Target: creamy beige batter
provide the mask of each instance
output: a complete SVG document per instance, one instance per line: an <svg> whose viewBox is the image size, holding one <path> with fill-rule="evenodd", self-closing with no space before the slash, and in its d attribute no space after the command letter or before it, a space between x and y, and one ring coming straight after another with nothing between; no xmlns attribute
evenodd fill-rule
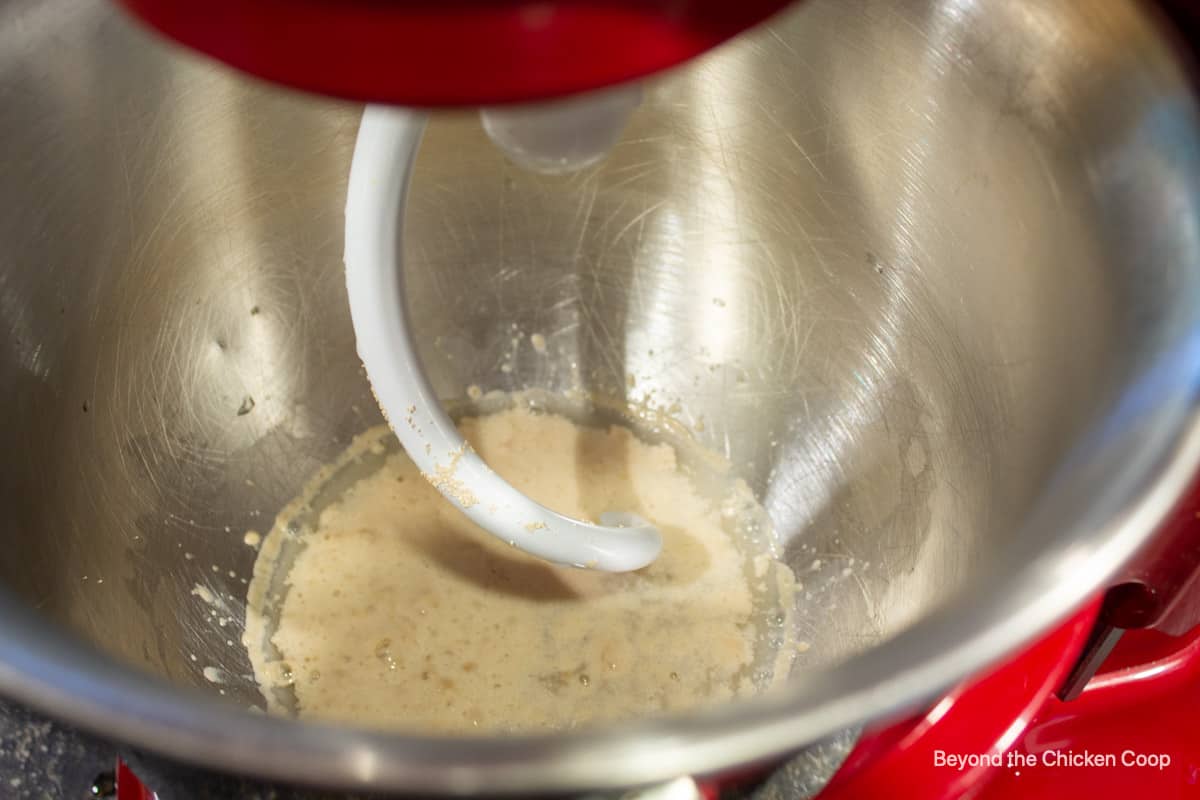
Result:
<svg viewBox="0 0 1200 800"><path fill-rule="evenodd" d="M777 581L763 581L763 564L735 546L717 498L703 498L679 469L671 446L644 444L625 428L591 429L556 416L518 408L461 422L462 433L486 462L523 492L562 513L591 520L609 509L630 510L654 522L665 538L661 558L636 574L610 574L553 566L526 555L487 535L442 499L401 452L389 453L381 468L355 482L319 514L309 530L297 530L305 498L283 512L264 542L251 587L245 644L271 710L288 710L277 690L291 686L299 715L428 732L567 729L590 723L687 709L760 689L764 614L777 615ZM360 436L343 462L388 440L386 428ZM305 543L285 576L280 575L279 555L288 538ZM281 605L272 592L282 576L288 586ZM775 633L775 651L788 650ZM791 577L781 566L771 574Z"/></svg>

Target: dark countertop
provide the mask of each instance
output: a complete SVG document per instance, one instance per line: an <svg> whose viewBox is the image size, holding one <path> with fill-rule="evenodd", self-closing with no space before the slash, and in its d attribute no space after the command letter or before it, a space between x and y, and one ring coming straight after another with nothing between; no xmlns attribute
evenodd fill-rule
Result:
<svg viewBox="0 0 1200 800"><path fill-rule="evenodd" d="M69 729L41 715L7 701L0 699L0 797L16 800L73 800L93 797L92 786L97 777L114 769L117 751L114 745Z"/></svg>

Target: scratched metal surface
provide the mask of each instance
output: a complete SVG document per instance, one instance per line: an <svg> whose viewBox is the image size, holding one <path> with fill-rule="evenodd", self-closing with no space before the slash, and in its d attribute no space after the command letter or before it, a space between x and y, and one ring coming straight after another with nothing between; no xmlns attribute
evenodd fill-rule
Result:
<svg viewBox="0 0 1200 800"><path fill-rule="evenodd" d="M425 361L442 395L459 397L467 384L504 389L576 386L636 403L679 404L698 439L728 457L764 501L805 589L801 596L803 637L812 645L799 664L829 662L869 647L954 594L994 559L1095 401L1090 395L1103 380L1102 354L1113 349L1115 286L1095 267L1096 245L1082 217L1048 186L1059 177L1037 153L1039 132L1025 120L966 102L972 87L946 74L918 104L912 98L929 76L893 73L852 101L814 80L795 80L796 59L835 74L862 54L824 41L815 32L838 29L838 10L813 7L786 25L708 58L681 76L657 83L603 167L568 178L536 176L506 164L470 117L434 120L421 149L411 192L406 256ZM517 333L542 332L552 358L510 340ZM942 107L962 108L952 127L939 126ZM812 13L831 18L809 30ZM880 12L901 26L902 13Z"/></svg>
<svg viewBox="0 0 1200 800"><path fill-rule="evenodd" d="M486 389L579 386L634 402L679 403L699 439L726 455L766 505L801 582L803 652L789 700L618 737L443 745L276 723L236 711L261 704L237 642L253 551L241 542L246 529L262 529L314 470L380 417L357 363L342 282L342 203L359 108L270 89L157 43L99 2L4 0L0 6L0 381L5 386L0 491L5 517L0 580L17 599L1 603L12 651L0 641L0 680L7 689L93 726L106 712L114 735L214 764L296 778L426 788L547 786L633 781L783 751L937 690L980 661L980 630L1003 629L987 647L1014 646L1096 585L1147 534L1175 484L1152 496L1147 487L1190 467L1193 359L1172 364L1200 312L1195 107L1170 52L1132 3L806 2L773 24L651 85L623 140L601 166L568 178L541 178L507 166L468 114L433 119L415 169L405 263L425 362L448 400L475 383ZM88 652L18 634L28 606L125 663L205 696L170 693L105 667ZM1152 367L1158 383L1120 411L1114 399ZM533 332L546 337L548 356L527 345ZM78 678L103 675L104 693Z"/></svg>
<svg viewBox="0 0 1200 800"><path fill-rule="evenodd" d="M359 110L267 92L186 58L176 58L103 4L7 3L0 35L4 54L12 55L17 37L33 37L26 47L57 52L51 66L39 59L4 63L4 104L25 107L24 121L6 120L0 166L12 210L0 223L4 250L0 302L6 340L3 381L13 408L2 438L19 460L4 469L4 495L11 527L24 542L0 555L5 582L48 616L88 635L108 651L180 683L206 685L200 670L215 661L239 675L248 670L233 627L221 628L191 591L199 583L229 598L242 598L255 553L240 542L243 532L268 523L308 474L378 416L353 354L340 270L343 187Z"/></svg>

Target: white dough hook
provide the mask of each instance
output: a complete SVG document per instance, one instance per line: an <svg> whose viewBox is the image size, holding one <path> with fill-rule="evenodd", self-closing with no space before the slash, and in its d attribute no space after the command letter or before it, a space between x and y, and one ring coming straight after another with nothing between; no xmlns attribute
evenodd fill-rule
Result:
<svg viewBox="0 0 1200 800"><path fill-rule="evenodd" d="M566 517L531 500L490 469L467 444L443 409L423 372L409 330L401 264L403 211L411 169L425 124L425 114L396 108L367 106L361 122L351 168L346 209L345 242L346 281L358 351L383 412L410 458L445 498L485 530L521 550L552 562L613 572L632 571L650 564L661 552L662 536L652 525L633 514L619 511L600 514L600 525Z"/></svg>

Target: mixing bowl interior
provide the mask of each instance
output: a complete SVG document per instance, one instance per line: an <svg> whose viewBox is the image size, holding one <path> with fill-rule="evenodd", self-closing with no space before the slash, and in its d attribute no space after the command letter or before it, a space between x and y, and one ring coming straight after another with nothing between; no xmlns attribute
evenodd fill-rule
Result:
<svg viewBox="0 0 1200 800"><path fill-rule="evenodd" d="M1073 458L1089 455L1088 485L1120 506L1162 472L1190 419L1191 359L1162 372L1200 315L1194 100L1157 27L1132 4L811 2L649 87L622 140L603 164L571 177L538 177L507 164L469 115L435 115L416 159L402 247L424 365L448 402L468 388L583 390L627 404L666 408L746 479L771 516L785 558L803 582L797 683L813 668L886 646L916 623L996 600L1069 548L1080 557L1078 600L1137 542L1127 539L1101 563L1086 560L1105 541L1079 526L1097 507L1072 481ZM8 546L0 550L0 579L17 601L136 668L243 706L262 706L238 639L254 554L242 534L269 529L274 514L357 433L382 421L357 361L340 269L346 181L360 107L273 90L161 45L100 2L9 0L0 5L0 313L4 399L0 485ZM1146 374L1160 381L1138 406L1116 404Z"/></svg>

